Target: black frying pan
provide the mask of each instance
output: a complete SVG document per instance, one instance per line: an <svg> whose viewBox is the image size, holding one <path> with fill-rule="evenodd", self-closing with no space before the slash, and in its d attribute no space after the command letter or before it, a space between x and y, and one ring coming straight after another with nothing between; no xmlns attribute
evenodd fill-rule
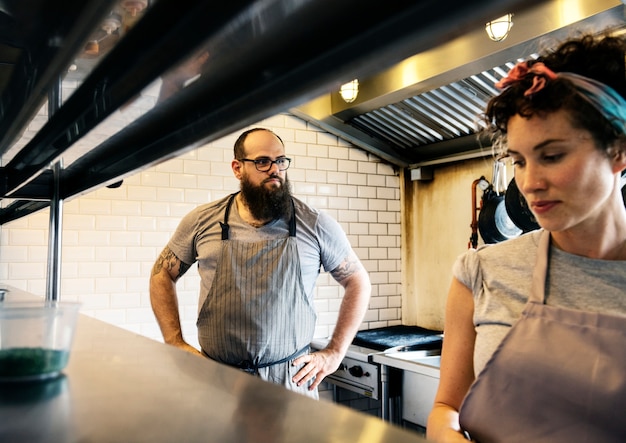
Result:
<svg viewBox="0 0 626 443"><path fill-rule="evenodd" d="M626 207L626 170L624 171L622 171L621 180L621 189L622 197L625 205Z"/></svg>
<svg viewBox="0 0 626 443"><path fill-rule="evenodd" d="M514 177L508 185L505 196L505 202L506 210L510 218L516 226L520 228L524 232L529 232L540 228L529 208L525 199L520 192L517 186ZM626 204L626 171L623 171L621 179L621 191L625 206Z"/></svg>
<svg viewBox="0 0 626 443"><path fill-rule="evenodd" d="M505 195L505 204L506 210L510 218L516 226L520 228L524 232L529 232L540 228L529 208L525 199L520 192L517 186L514 177L508 185Z"/></svg>
<svg viewBox="0 0 626 443"><path fill-rule="evenodd" d="M496 193L491 186L483 192L481 208L478 219L478 229L482 238L485 243L496 243L519 236L523 232L513 222L507 213L505 202L505 195Z"/></svg>

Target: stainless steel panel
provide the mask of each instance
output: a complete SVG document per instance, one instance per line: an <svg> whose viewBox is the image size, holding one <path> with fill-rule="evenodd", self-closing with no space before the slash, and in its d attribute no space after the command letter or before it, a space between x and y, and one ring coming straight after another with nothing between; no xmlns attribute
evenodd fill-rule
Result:
<svg viewBox="0 0 626 443"><path fill-rule="evenodd" d="M428 416L433 407L435 396L439 382L439 378L409 371L403 371L402 402L402 419L426 428Z"/></svg>
<svg viewBox="0 0 626 443"><path fill-rule="evenodd" d="M373 399L378 399L380 386L379 366L374 364L368 363L363 361L345 357L339 369L332 374L326 377L325 381L332 383Z"/></svg>
<svg viewBox="0 0 626 443"><path fill-rule="evenodd" d="M391 426L376 418L327 402L314 400L235 369L135 334L82 315L78 322L77 333L68 365L62 376L47 383L0 384L0 440L8 442L138 442L169 443L177 441L235 443L247 442L316 443L324 442L349 443L360 441L406 443L423 441L414 433ZM6 298L22 297L21 292L12 287Z"/></svg>

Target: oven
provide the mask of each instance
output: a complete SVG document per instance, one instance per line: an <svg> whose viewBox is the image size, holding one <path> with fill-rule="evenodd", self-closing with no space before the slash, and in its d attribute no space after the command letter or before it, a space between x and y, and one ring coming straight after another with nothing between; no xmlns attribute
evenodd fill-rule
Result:
<svg viewBox="0 0 626 443"><path fill-rule="evenodd" d="M362 410L364 402L344 402L341 397L344 390L374 405L368 407L370 413L374 410L379 417L386 421L398 424L402 421L402 371L387 365L382 365L376 362L374 356L383 354L410 351L414 353L421 353L425 356L441 354L443 336L442 332L414 326L397 325L388 327L359 331L356 335L337 371L326 377L324 381L332 386L333 401L352 407L355 403L359 405L356 409ZM312 341L311 346L315 351L325 348L329 342L329 338L319 338Z"/></svg>

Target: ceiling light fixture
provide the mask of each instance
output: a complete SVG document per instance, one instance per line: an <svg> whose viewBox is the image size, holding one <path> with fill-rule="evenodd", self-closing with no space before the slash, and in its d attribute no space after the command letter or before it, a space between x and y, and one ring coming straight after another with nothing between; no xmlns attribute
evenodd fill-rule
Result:
<svg viewBox="0 0 626 443"><path fill-rule="evenodd" d="M346 103L351 103L355 101L358 95L359 89L359 84L358 79L355 79L341 86L339 91L341 96Z"/></svg>
<svg viewBox="0 0 626 443"><path fill-rule="evenodd" d="M513 25L512 18L513 14L510 13L491 21L486 24L485 29L490 39L496 42L503 41L508 35Z"/></svg>

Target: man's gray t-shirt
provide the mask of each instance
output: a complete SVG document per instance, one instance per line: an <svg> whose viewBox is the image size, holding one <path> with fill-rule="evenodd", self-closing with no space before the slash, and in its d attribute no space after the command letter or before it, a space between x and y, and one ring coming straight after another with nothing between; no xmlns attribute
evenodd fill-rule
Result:
<svg viewBox="0 0 626 443"><path fill-rule="evenodd" d="M535 260L541 229L508 241L469 250L458 258L453 268L453 275L472 291L474 299L474 323L477 335L474 353L474 371L477 376L510 328L520 316L527 301L530 291ZM546 304L581 310L626 316L626 261L615 261L592 259L567 253L551 246L546 295Z"/></svg>
<svg viewBox="0 0 626 443"><path fill-rule="evenodd" d="M312 301L314 287L321 268L327 271L332 271L348 257L352 249L345 233L339 224L328 214L310 207L297 198L293 198L295 207L296 221L296 237L301 264L303 286L308 298ZM230 195L217 201L199 206L186 215L181 221L168 244L169 249L183 262L191 265L197 261L201 282L198 310L202 307L210 288L220 252L222 231L219 222L223 222L227 203ZM237 209L237 204L233 201L230 212L228 223L230 227L230 238L242 241L256 241L283 238L289 235L287 218L276 220L258 228L253 227L241 219Z"/></svg>

